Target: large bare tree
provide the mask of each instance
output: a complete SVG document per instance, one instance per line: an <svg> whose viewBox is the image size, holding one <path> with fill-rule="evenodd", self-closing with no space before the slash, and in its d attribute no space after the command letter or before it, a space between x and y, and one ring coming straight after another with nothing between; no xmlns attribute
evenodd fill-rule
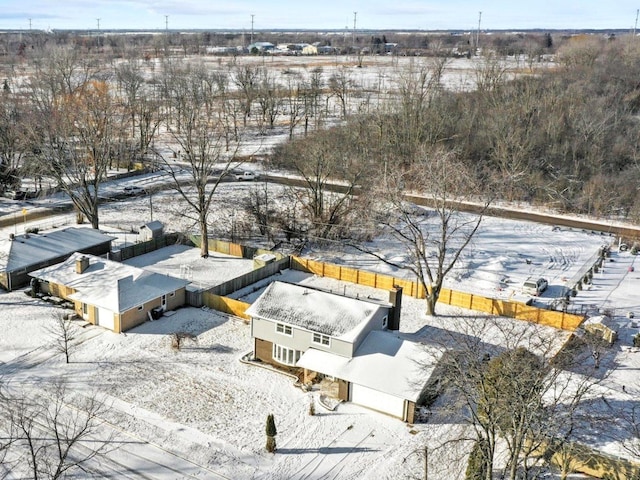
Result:
<svg viewBox="0 0 640 480"><path fill-rule="evenodd" d="M208 218L217 188L233 167L240 164L235 157L238 145L233 149L228 148L229 137L226 131L228 124L221 116L226 89L220 89L221 79L200 68L185 67L173 70L171 79L167 81L169 100L173 105L174 116L167 123L166 127L172 138L180 148L180 158L187 171L187 178L181 177L181 166L170 158L161 157L166 170L173 180L173 186L187 204L199 229L201 237L201 257L209 257L208 242Z"/></svg>
<svg viewBox="0 0 640 480"><path fill-rule="evenodd" d="M404 249L404 257L399 261L396 256L388 256L367 244L351 244L357 249L372 255L390 266L411 272L425 291L428 314L435 315L437 302L446 277L454 267L480 227L482 219L490 204L490 199L481 189L474 173L452 153L437 149L423 152L419 160L406 170L393 169L381 176L382 189L379 193L380 201L375 204L374 217L381 228L380 234L394 239ZM457 202L476 201L475 214L462 214L456 208ZM414 200L427 205L425 210L415 207Z"/></svg>
<svg viewBox="0 0 640 480"><path fill-rule="evenodd" d="M33 149L45 171L57 181L58 187L68 195L79 213L88 219L93 228L99 228L99 188L106 178L109 168L127 157L129 150L126 143L124 130L126 125L122 109L106 83L95 80L91 80L68 93L59 94L53 97L51 102L39 104L30 134Z"/></svg>
<svg viewBox="0 0 640 480"><path fill-rule="evenodd" d="M491 480L498 469L502 470L503 478L514 480L534 478L537 470L570 449L579 437L578 432L581 428L592 426L599 418L588 406L601 377L593 375L593 367L585 365L584 358L572 351L559 351L564 341L553 329L515 320L496 318L463 318L451 320L450 329L441 333L435 341L448 351L439 363L440 393L445 399L433 405L434 414L459 419L468 426L454 442L473 443L475 447L471 456L469 478Z"/></svg>

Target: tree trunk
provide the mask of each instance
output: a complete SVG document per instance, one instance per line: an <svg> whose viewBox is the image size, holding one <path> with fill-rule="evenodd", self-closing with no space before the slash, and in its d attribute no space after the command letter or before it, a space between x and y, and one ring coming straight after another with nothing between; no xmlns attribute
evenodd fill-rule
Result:
<svg viewBox="0 0 640 480"><path fill-rule="evenodd" d="M199 221L200 225L201 237L200 256L203 258L209 258L208 237L208 229L207 225L206 218L202 218L202 214Z"/></svg>

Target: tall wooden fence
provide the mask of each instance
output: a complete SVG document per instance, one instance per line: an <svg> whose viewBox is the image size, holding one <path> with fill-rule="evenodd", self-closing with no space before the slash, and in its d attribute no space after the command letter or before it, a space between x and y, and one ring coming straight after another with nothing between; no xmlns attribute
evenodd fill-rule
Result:
<svg viewBox="0 0 640 480"><path fill-rule="evenodd" d="M509 317L571 331L575 330L583 320L582 316L571 314L565 312L542 309L515 302L494 299L464 292L459 292L448 289L442 289L438 301L445 304L501 316ZM312 260L299 257L291 257L291 268L327 277L371 287L390 290L396 285L403 288L403 293L418 298L426 298L423 286L417 282L390 276Z"/></svg>
<svg viewBox="0 0 640 480"><path fill-rule="evenodd" d="M203 293L203 303L209 308L232 315L242 318L247 321L251 318L244 312L251 305L247 303L211 293L207 291Z"/></svg>
<svg viewBox="0 0 640 480"><path fill-rule="evenodd" d="M175 243L177 240L177 235L163 235L145 242L141 242L114 250L111 251L110 255L110 259L116 261L124 261L131 258L148 253Z"/></svg>

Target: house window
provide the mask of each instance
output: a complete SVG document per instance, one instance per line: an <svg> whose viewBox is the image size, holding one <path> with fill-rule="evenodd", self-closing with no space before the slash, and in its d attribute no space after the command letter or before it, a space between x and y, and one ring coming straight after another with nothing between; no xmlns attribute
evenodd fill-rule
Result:
<svg viewBox="0 0 640 480"><path fill-rule="evenodd" d="M329 336L318 333L313 333L313 340L312 338L313 343L319 344L325 346L330 346L330 338Z"/></svg>
<svg viewBox="0 0 640 480"><path fill-rule="evenodd" d="M388 319L388 318L386 315L384 318L383 316L382 323L382 327L387 327Z"/></svg>
<svg viewBox="0 0 640 480"><path fill-rule="evenodd" d="M171 297L175 297L175 292L171 292L169 296Z"/></svg>
<svg viewBox="0 0 640 480"><path fill-rule="evenodd" d="M276 323L276 332L279 333L290 336L292 336L292 327L289 325L282 324L280 323Z"/></svg>
<svg viewBox="0 0 640 480"><path fill-rule="evenodd" d="M82 309L83 315L87 315L88 313L88 307L86 303L83 303L82 305Z"/></svg>
<svg viewBox="0 0 640 480"><path fill-rule="evenodd" d="M274 360L280 363L287 365L294 366L299 359L301 355L301 351L296 350L286 347L280 345L274 344L272 356Z"/></svg>
<svg viewBox="0 0 640 480"><path fill-rule="evenodd" d="M138 312L139 311L143 310L143 305L141 305L137 307Z"/></svg>

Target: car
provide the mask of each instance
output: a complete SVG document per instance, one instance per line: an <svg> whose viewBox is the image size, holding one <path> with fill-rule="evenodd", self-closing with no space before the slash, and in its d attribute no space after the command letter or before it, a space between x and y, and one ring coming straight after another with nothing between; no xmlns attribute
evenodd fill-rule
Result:
<svg viewBox="0 0 640 480"><path fill-rule="evenodd" d="M242 171L240 172L234 172L234 177L235 175L236 180L243 181L252 181L258 178L259 176L260 175L252 171Z"/></svg>
<svg viewBox="0 0 640 480"><path fill-rule="evenodd" d="M143 187L135 186L128 186L124 187L123 192L125 195L132 196L142 195L146 193L146 192Z"/></svg>
<svg viewBox="0 0 640 480"><path fill-rule="evenodd" d="M548 281L543 278L534 279L530 277L523 284L522 289L523 293L538 296L544 292L548 287Z"/></svg>

